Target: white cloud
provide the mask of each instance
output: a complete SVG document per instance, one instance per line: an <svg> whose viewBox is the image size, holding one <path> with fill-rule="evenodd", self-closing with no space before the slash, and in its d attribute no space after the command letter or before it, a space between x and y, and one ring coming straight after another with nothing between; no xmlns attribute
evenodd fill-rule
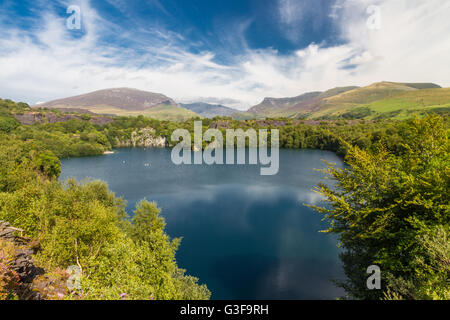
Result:
<svg viewBox="0 0 450 320"><path fill-rule="evenodd" d="M304 12L306 7L305 2L292 0L279 0L279 12L281 21L279 22L286 24L294 24L301 21Z"/></svg>
<svg viewBox="0 0 450 320"><path fill-rule="evenodd" d="M216 62L214 52L190 53L183 44L183 37L174 33L149 28L146 32L155 36L154 40L142 39L133 39L133 33L121 34L118 27L105 20L85 0L80 2L83 16L84 37L74 38L65 27L65 20L54 16L49 12L42 14L42 27L24 31L0 24L0 44L0 96L33 103L87 92L103 88L124 86L163 93L179 101L193 101L200 97L235 102L229 105L243 109L260 102L266 96L280 97L298 95L305 91L323 90L337 86L352 85L364 85L383 80L417 82L433 82L450 87L450 74L448 70L450 59L450 41L448 35L450 28L450 2L437 0L381 0L377 1L359 0L337 0L334 7L333 19L345 44L330 47L325 43L313 44L290 55L282 55L273 49L253 50L246 47L245 39L240 40L243 44L243 54L234 57L233 63L225 65ZM128 41L135 41L139 46L139 51L115 47L101 42L104 32L109 32ZM381 7L381 30L367 29L367 7L374 3ZM296 23L295 9L285 5L290 1L281 1L285 8L279 7L285 22Z"/></svg>

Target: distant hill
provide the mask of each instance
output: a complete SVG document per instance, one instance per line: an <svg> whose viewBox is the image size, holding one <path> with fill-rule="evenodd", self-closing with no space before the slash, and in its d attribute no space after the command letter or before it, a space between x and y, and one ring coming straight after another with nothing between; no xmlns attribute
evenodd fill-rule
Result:
<svg viewBox="0 0 450 320"><path fill-rule="evenodd" d="M315 120L326 119L373 119L390 118L401 119L409 117L416 113L422 114L426 112L445 113L450 113L450 88L442 88L438 85L431 83L398 83L385 81L376 83L363 87L350 86L334 88L323 92L319 91L305 93L295 97L281 98L266 98L259 104L244 112L220 105L214 105L202 102L179 105L172 99L162 94L127 88L117 88L101 90L81 95L56 100L33 106L35 108L45 108L72 111L83 111L106 115L118 115L131 116L144 115L161 120L182 121L196 117L212 118L216 116L229 116L235 119L262 119L268 117L277 117L311 119Z"/></svg>
<svg viewBox="0 0 450 320"><path fill-rule="evenodd" d="M209 118L213 118L217 116L230 116L235 113L239 111L238 110L228 107L221 105L215 105L202 102L196 102L198 103L184 104L179 104L183 107L194 112L202 117Z"/></svg>
<svg viewBox="0 0 450 320"><path fill-rule="evenodd" d="M442 87L438 85L433 83L401 83L404 85L417 89L433 89L440 88Z"/></svg>
<svg viewBox="0 0 450 320"><path fill-rule="evenodd" d="M305 113L319 109L325 98L358 88L359 87L342 87L336 88L323 92L318 91L306 93L296 97L288 98L266 98L259 104L249 109L248 112L257 115L261 115L263 114L267 116L278 117L295 117L296 115Z"/></svg>
<svg viewBox="0 0 450 320"><path fill-rule="evenodd" d="M99 114L126 115L145 115L162 120L173 120L180 121L199 116L196 113L181 107L172 99L160 93L155 93L129 88L113 88L109 89L100 90L85 94L56 100L33 106L35 108L64 109L82 109Z"/></svg>
<svg viewBox="0 0 450 320"><path fill-rule="evenodd" d="M259 104L249 109L247 112L254 114L262 114L267 115L279 113L283 112L286 109L295 105L315 98L323 92L309 92L295 97L287 98L266 98Z"/></svg>
<svg viewBox="0 0 450 320"><path fill-rule="evenodd" d="M308 117L315 118L333 118L338 117L361 118L394 117L394 114L386 115L382 115L396 110L395 117L400 118L400 113L406 113L411 114L413 110L417 111L426 107L434 107L434 103L418 106L410 101L405 103L399 101L395 102L392 101L399 97L411 95L419 97L432 94L441 96L444 91L444 97L441 102L446 103L450 103L450 96L445 97L445 90L439 86L434 84L423 84L384 82L378 82L365 87L352 90L326 98L321 108L311 113ZM381 105L385 106L389 101L394 103L388 108L383 108ZM377 105L379 108L372 108Z"/></svg>
<svg viewBox="0 0 450 320"><path fill-rule="evenodd" d="M410 83L378 82L365 87L341 87L322 92L307 93L294 98L275 99L267 98L260 104L247 110L257 117L284 117L318 119L334 119L338 118L357 119L398 118L410 117L414 112L446 112L450 104L450 91L432 83Z"/></svg>

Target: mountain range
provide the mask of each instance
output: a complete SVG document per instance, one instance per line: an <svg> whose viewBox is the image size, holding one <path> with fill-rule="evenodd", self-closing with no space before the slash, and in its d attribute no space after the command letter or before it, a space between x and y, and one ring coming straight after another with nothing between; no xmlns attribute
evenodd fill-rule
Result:
<svg viewBox="0 0 450 320"><path fill-rule="evenodd" d="M266 98L259 104L249 109L247 114L257 117L278 117L320 119L356 118L361 119L392 118L405 118L410 116L414 113L441 111L448 112L450 105L450 88L442 88L438 85L431 83L409 83L379 82L363 87L338 87L322 92L310 92L291 98Z"/></svg>
<svg viewBox="0 0 450 320"><path fill-rule="evenodd" d="M238 110L228 107L221 105L215 105L202 102L195 102L197 103L185 104L179 104L183 107L196 113L202 117L208 118L212 118L218 116L231 116L235 113L239 112Z"/></svg>
<svg viewBox="0 0 450 320"><path fill-rule="evenodd" d="M178 104L172 99L162 94L149 92L130 88L117 88L100 90L85 94L56 100L34 106L34 107L56 109L81 109L100 114L108 114L134 116L140 114L162 120L183 121L187 119L197 117L212 118L216 116L226 116L241 120L246 119L274 118L276 117L314 119L355 119L406 118L415 113L434 112L446 113L450 112L450 88L442 88L438 85L431 83L400 83L383 81L363 87L352 86L338 87L325 91L317 91L305 93L295 97L281 98L264 98L262 102L243 112L221 105L216 105L200 102L185 104Z"/></svg>
<svg viewBox="0 0 450 320"><path fill-rule="evenodd" d="M190 118L198 116L196 113L181 107L172 99L162 94L139 90L131 88L113 88L109 89L100 90L89 93L61 99L55 100L34 106L32 107L55 109L74 108L87 110L99 114L110 114L122 116L135 116L140 114L164 120L183 121Z"/></svg>

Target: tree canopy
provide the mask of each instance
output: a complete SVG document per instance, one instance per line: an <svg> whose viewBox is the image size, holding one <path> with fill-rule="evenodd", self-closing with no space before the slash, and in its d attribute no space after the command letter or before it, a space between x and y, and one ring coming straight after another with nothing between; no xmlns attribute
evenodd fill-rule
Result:
<svg viewBox="0 0 450 320"><path fill-rule="evenodd" d="M316 190L324 196L329 206L315 207L331 224L330 228L324 231L338 234L344 251L341 255L348 281L342 284L351 296L359 299L390 297L414 299L450 299L449 277L450 273L450 248L448 240L450 228L450 165L448 131L442 118L438 116L431 116L421 119L412 119L402 124L399 133L399 141L395 152L389 150L384 140L380 140L372 150L364 150L356 146L347 145L346 168L340 169L330 165L326 171L337 183L334 187L322 183ZM366 268L371 265L380 265L383 277L384 288L379 291L368 290L366 286Z"/></svg>

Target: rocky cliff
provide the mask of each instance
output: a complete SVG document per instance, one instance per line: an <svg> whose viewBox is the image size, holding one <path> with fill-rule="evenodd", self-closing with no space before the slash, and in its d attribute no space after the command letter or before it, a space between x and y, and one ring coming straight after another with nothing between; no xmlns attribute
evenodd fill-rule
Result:
<svg viewBox="0 0 450 320"><path fill-rule="evenodd" d="M14 116L21 124L26 125L31 125L35 123L51 123L64 122L73 119L81 120L83 118L79 115L64 113L59 115L49 112L44 113L36 112L30 112L22 114L15 114ZM113 121L112 117L100 116L95 115L91 117L90 121L95 124L100 125L104 125L109 123Z"/></svg>
<svg viewBox="0 0 450 320"><path fill-rule="evenodd" d="M57 269L48 272L36 265L33 255L39 251L39 242L26 237L22 235L23 231L20 229L12 227L8 222L0 221L0 300L5 299L36 300L47 300L64 299L70 291L67 286L67 282L69 275L65 270Z"/></svg>
<svg viewBox="0 0 450 320"><path fill-rule="evenodd" d="M144 128L137 130L133 131L130 138L123 139L116 138L116 143L115 147L159 147L163 148L168 146L168 142L165 136L156 136L154 128Z"/></svg>
<svg viewBox="0 0 450 320"><path fill-rule="evenodd" d="M0 221L0 268L0 277L7 285L12 292L21 300L41 300L41 295L33 290L33 280L40 275L44 273L44 270L39 268L34 265L31 255L35 253L35 249L29 244L30 240L17 234L23 231L13 227L7 222ZM10 254L9 256L6 254L7 248ZM5 288L0 288L1 292Z"/></svg>

